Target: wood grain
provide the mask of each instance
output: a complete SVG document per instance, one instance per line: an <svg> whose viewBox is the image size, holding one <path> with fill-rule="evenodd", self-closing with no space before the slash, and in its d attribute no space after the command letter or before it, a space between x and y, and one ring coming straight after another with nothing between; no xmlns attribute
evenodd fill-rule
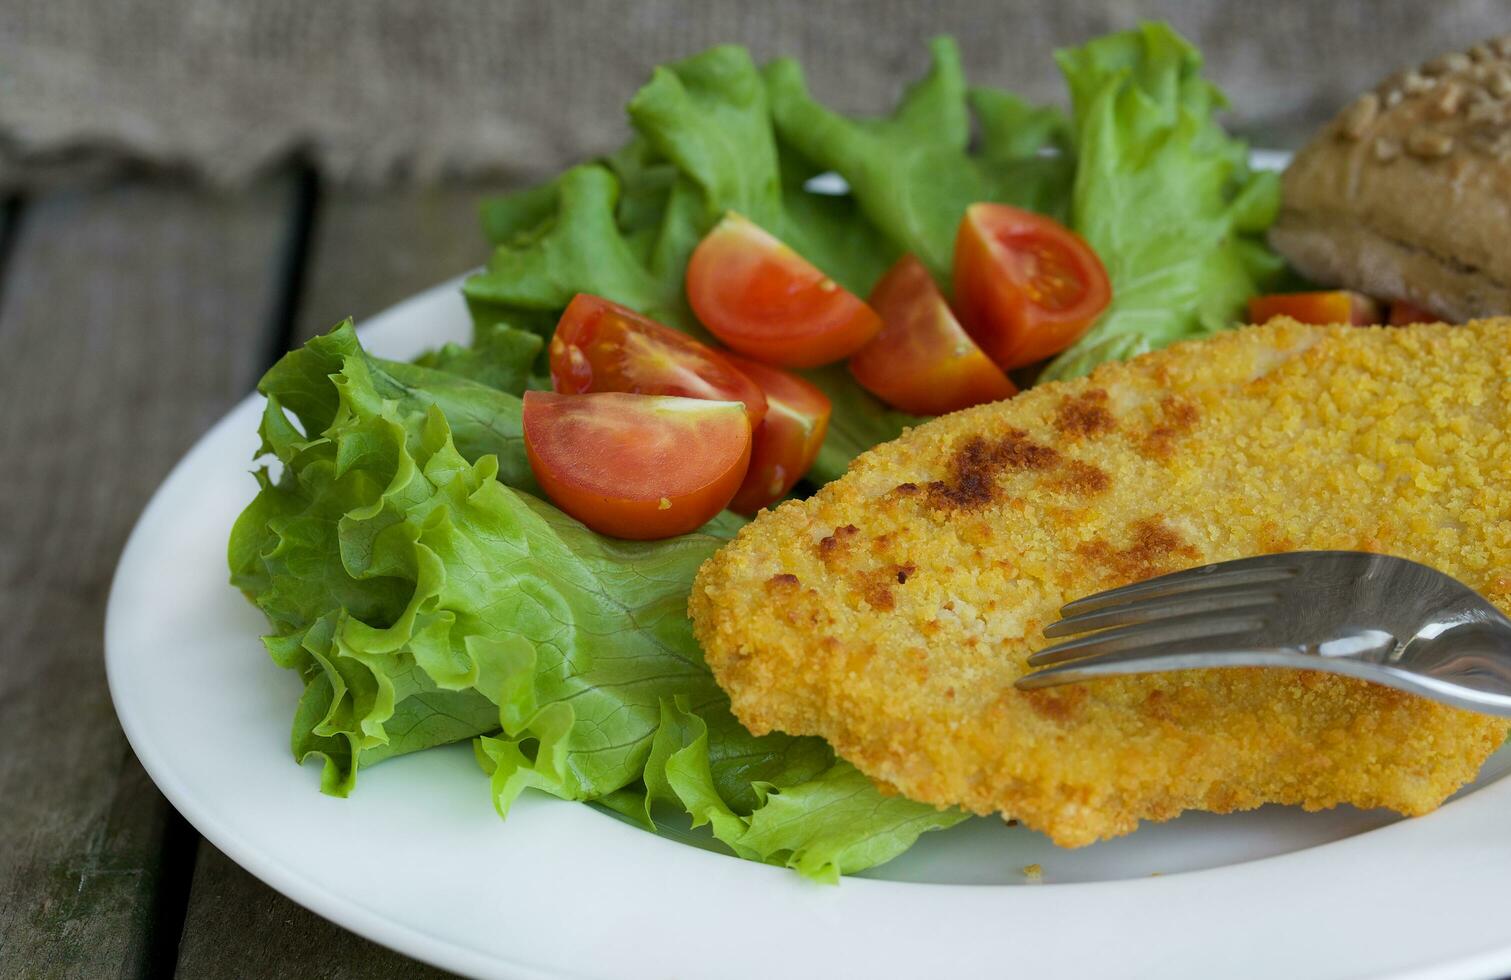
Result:
<svg viewBox="0 0 1511 980"><path fill-rule="evenodd" d="M167 835L187 832L152 786L124 741L107 693L102 660L103 615L110 576L127 533L158 481L205 428L252 385L265 354L286 220L287 185L269 185L234 200L217 200L159 186L130 184L105 191L51 195L25 207L0 298L0 459L6 461L0 494L0 619L7 629L0 660L0 975L34 977L136 977L159 971L172 943L154 943L153 925L166 889L162 860Z"/></svg>
<svg viewBox="0 0 1511 980"><path fill-rule="evenodd" d="M315 220L310 262L293 342L299 343L330 328L345 316L363 317L376 313L416 292L484 264L490 251L481 231L479 205L489 195L502 192L503 185L464 184L395 193L343 191L322 198Z"/></svg>
<svg viewBox="0 0 1511 980"><path fill-rule="evenodd" d="M348 314L361 319L417 292L482 263L489 252L476 220L479 201L497 188L463 186L393 194L339 193L319 198L291 342L297 344L326 330ZM237 866L207 842L201 841L179 953L178 976L189 979L254 977L399 978L448 976L337 927L285 898Z"/></svg>
<svg viewBox="0 0 1511 980"><path fill-rule="evenodd" d="M318 916L261 883L203 840L195 869L190 911L180 949L177 976L189 980L209 978L320 978L324 980L430 980L452 976L366 940Z"/></svg>

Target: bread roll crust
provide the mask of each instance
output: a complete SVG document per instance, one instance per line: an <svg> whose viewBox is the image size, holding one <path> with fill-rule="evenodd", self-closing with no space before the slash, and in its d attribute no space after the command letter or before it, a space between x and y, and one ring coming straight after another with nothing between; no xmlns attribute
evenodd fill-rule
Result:
<svg viewBox="0 0 1511 980"><path fill-rule="evenodd" d="M1395 75L1345 108L1296 158L1284 176L1282 211L1271 233L1271 243L1303 274L1322 283L1348 286L1391 300L1407 300L1454 321L1511 311L1511 78L1510 35Z"/></svg>

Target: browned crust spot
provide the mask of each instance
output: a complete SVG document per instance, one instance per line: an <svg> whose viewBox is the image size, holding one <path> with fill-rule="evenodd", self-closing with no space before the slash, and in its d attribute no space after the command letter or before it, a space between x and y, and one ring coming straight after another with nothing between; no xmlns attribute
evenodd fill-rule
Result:
<svg viewBox="0 0 1511 980"><path fill-rule="evenodd" d="M821 560L828 562L840 555L848 543L858 532L858 528L852 524L848 524L836 528L833 533L819 540L817 544L817 553Z"/></svg>
<svg viewBox="0 0 1511 980"><path fill-rule="evenodd" d="M1032 441L1023 430L1009 428L998 441L993 449L994 458L999 468L1041 470L1052 467L1059 462L1060 455L1055 449Z"/></svg>
<svg viewBox="0 0 1511 980"><path fill-rule="evenodd" d="M1058 464L1061 456L1054 448L1033 441L1024 430L1012 428L992 442L980 436L969 437L955 452L950 462L951 480L936 481L928 485L930 502L937 507L946 508L971 509L990 503L997 494L996 475L1006 469L1046 470Z"/></svg>
<svg viewBox="0 0 1511 980"><path fill-rule="evenodd" d="M882 582L874 582L867 585L864 591L864 597L873 609L881 611L892 611L895 607L895 600L890 588Z"/></svg>
<svg viewBox="0 0 1511 980"><path fill-rule="evenodd" d="M1144 699L1144 711L1149 717L1162 722L1172 721L1174 717L1169 699L1165 692L1159 689L1153 689L1148 692Z"/></svg>
<svg viewBox="0 0 1511 980"><path fill-rule="evenodd" d="M1066 461L1063 470L1053 483L1054 487L1074 495L1088 497L1106 492L1112 484L1112 479L1108 473L1095 465L1079 460L1071 459Z"/></svg>
<svg viewBox="0 0 1511 980"><path fill-rule="evenodd" d="M1072 721L1087 698L1087 689L1082 685L1068 685L1060 688L1044 689L1021 692L1023 696L1033 711L1043 717L1061 723Z"/></svg>
<svg viewBox="0 0 1511 980"><path fill-rule="evenodd" d="M1183 539L1158 516L1134 521L1130 526L1129 544L1122 548L1115 548L1106 541L1097 539L1083 543L1076 549L1081 558L1098 569L1104 580L1122 583L1138 581L1174 570L1182 560L1194 561L1200 558L1200 553Z"/></svg>
<svg viewBox="0 0 1511 980"><path fill-rule="evenodd" d="M1077 395L1063 397L1058 406L1054 424L1057 431L1066 436L1091 436L1111 431L1116 428L1116 420L1107 406L1108 394L1104 389L1094 388Z"/></svg>
<svg viewBox="0 0 1511 980"><path fill-rule="evenodd" d="M1266 520L1261 526L1259 534L1259 553L1281 553L1296 550L1294 540L1283 531L1276 522Z"/></svg>
<svg viewBox="0 0 1511 980"><path fill-rule="evenodd" d="M794 592L800 587L800 580L796 575L789 573L780 573L772 576L764 583L767 589L774 592Z"/></svg>
<svg viewBox="0 0 1511 980"><path fill-rule="evenodd" d="M1140 446L1146 455L1161 460L1168 460L1174 453L1177 441L1190 433L1199 421L1200 414L1196 405L1184 398L1170 395L1163 398L1160 403L1160 418L1143 437Z"/></svg>
<svg viewBox="0 0 1511 980"><path fill-rule="evenodd" d="M910 496L919 492L920 488L917 483L909 482L905 482L896 486L893 492L900 496Z"/></svg>

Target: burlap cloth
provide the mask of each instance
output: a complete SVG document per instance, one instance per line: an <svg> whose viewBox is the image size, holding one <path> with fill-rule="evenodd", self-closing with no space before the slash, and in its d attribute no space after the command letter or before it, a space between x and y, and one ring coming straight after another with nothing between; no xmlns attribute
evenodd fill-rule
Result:
<svg viewBox="0 0 1511 980"><path fill-rule="evenodd" d="M1511 6L1502 0L1212 0L1072 0L998 4L984 0L846 0L578 2L447 0L4 0L0 5L0 189L135 166L183 170L218 185L235 185L300 153L330 179L368 184L459 176L534 177L618 143L625 132L621 106L654 65L724 40L745 43L761 58L788 53L800 57L818 94L844 109L879 110L925 61L922 39L944 31L958 37L973 81L1010 87L1033 99L1063 100L1050 50L1147 17L1168 18L1206 52L1210 74L1233 96L1232 126L1263 142L1294 142L1356 91L1396 67L1511 29Z"/></svg>

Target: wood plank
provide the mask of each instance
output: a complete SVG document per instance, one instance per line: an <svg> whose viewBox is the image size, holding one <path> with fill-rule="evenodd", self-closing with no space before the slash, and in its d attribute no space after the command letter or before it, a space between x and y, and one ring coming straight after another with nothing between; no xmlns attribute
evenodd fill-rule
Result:
<svg viewBox="0 0 1511 980"><path fill-rule="evenodd" d="M301 298L290 340L294 345L324 331L348 314L361 319L417 292L482 263L489 252L476 220L478 203L498 187L454 186L422 190L369 193L343 191L322 195L317 206ZM278 894L203 841L200 845L179 954L178 975L192 980L256 976L361 977L365 980L447 976L337 927ZM271 934L279 937L276 943L265 942Z"/></svg>
<svg viewBox="0 0 1511 980"><path fill-rule="evenodd" d="M406 191L333 193L323 198L315 220L311 258L293 340L296 344L327 330L346 315L360 318L376 313L418 291L479 266L486 262L490 249L480 230L479 207L484 199L505 189L499 185L465 184Z"/></svg>
<svg viewBox="0 0 1511 980"><path fill-rule="evenodd" d="M0 295L0 459L7 461L0 489L0 618L7 640L0 647L0 965L0 973L30 977L146 976L171 965L174 880L162 870L165 850L191 848L194 837L150 783L124 741L109 700L102 665L103 612L109 579L126 535L156 484L206 427L250 387L265 359L287 218L288 184L280 183L228 201L148 184L52 195L25 207ZM153 936L160 916L171 934Z"/></svg>
<svg viewBox="0 0 1511 980"><path fill-rule="evenodd" d="M203 840L195 868L190 910L180 948L177 977L193 980L208 978L317 977L323 980L383 980L391 977L406 980L436 980L453 975L419 963L358 936L318 916L261 883Z"/></svg>

